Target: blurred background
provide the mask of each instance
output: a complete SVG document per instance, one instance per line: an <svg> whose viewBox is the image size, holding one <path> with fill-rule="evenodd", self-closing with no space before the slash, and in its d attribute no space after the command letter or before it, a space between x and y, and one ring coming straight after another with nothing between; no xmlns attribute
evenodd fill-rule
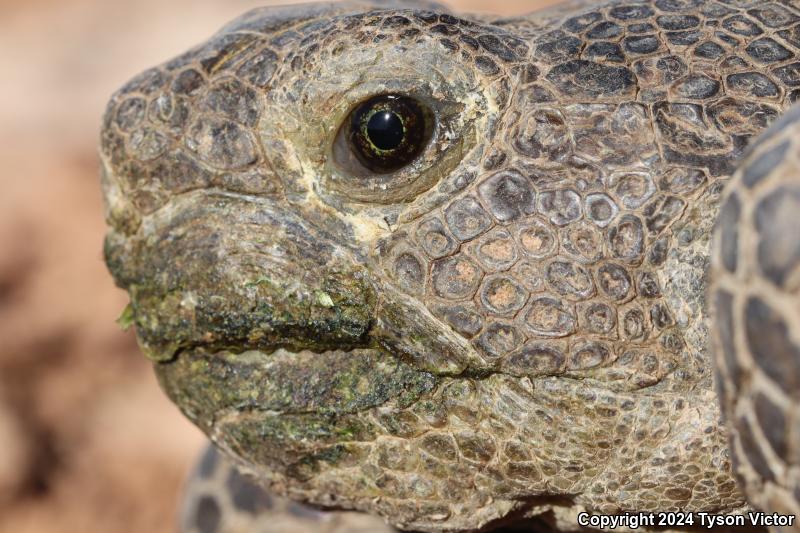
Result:
<svg viewBox="0 0 800 533"><path fill-rule="evenodd" d="M130 77L199 43L230 19L252 7L276 2L245 0L139 0L0 0L0 257L0 533L71 532L172 532L182 481L203 446L205 438L179 414L160 391L147 362L139 355L132 332L123 333L114 321L127 303L126 295L115 287L102 262L103 216L96 149L100 119L108 96ZM553 0L448 0L454 10L520 14L557 2Z"/></svg>

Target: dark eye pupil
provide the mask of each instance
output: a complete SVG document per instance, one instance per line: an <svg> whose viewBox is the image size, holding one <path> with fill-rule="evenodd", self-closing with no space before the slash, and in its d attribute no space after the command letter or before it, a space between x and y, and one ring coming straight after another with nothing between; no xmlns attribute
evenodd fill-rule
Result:
<svg viewBox="0 0 800 533"><path fill-rule="evenodd" d="M402 142L404 135L403 123L400 117L396 114L390 111L381 111L373 114L369 120L366 128L370 141L378 148L382 150L391 150L397 148Z"/></svg>

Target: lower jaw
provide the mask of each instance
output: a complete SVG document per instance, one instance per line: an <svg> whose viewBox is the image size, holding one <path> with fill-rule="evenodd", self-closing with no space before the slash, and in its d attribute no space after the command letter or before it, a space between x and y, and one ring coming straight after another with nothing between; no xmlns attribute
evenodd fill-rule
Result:
<svg viewBox="0 0 800 533"><path fill-rule="evenodd" d="M277 350L271 353L254 350L237 353L228 351L210 352L200 349L183 351L170 362L155 364L155 370L166 393L192 421L209 435L218 421L244 414L255 416L262 413L266 415L317 417L333 419L356 415L368 410L390 405L405 408L431 394L438 386L438 378L429 373L418 370L380 349L363 348L346 351L336 350L322 352ZM298 428L295 437L306 438ZM314 428L310 433L322 431ZM333 435L338 430L331 428Z"/></svg>

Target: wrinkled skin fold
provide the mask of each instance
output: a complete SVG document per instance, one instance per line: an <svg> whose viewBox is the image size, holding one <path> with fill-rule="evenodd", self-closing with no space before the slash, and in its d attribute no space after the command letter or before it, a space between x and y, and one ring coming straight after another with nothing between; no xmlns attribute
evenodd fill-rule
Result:
<svg viewBox="0 0 800 533"><path fill-rule="evenodd" d="M167 395L241 468L278 493L317 504L377 513L395 527L424 531L476 530L520 517L552 513L560 524L574 524L575 513L671 510L734 512L747 506L731 472L726 434L714 392L704 299L711 227L718 214L720 193L744 148L797 98L800 13L793 3L657 0L568 6L520 18L458 17L440 8L343 3L260 9L247 13L196 48L134 78L113 95L104 118L100 149L108 225L104 255L117 284L131 294L129 317ZM412 163L387 175L353 171L333 155L336 133L357 104L381 94L404 94L425 104L437 119L428 144Z"/></svg>

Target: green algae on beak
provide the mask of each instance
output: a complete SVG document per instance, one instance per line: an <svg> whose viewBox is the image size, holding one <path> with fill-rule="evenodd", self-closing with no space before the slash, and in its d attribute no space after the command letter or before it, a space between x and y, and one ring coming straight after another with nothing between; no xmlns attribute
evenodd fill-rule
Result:
<svg viewBox="0 0 800 533"><path fill-rule="evenodd" d="M128 331L133 324L134 326L134 315L132 306L130 301L125 307L116 320L116 322L120 327L124 331Z"/></svg>

